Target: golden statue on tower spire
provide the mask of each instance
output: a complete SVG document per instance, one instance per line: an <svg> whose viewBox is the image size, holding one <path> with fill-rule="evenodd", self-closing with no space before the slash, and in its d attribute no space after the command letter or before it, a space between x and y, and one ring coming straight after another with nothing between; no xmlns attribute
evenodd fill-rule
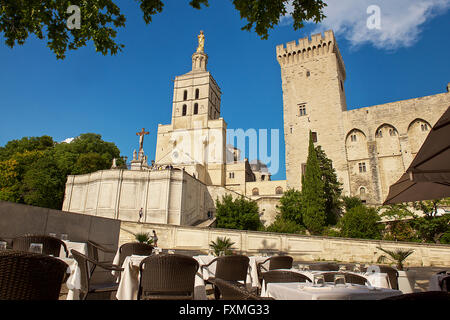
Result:
<svg viewBox="0 0 450 320"><path fill-rule="evenodd" d="M198 44L197 53L204 53L205 36L202 30L201 30L199 35L198 36Z"/></svg>

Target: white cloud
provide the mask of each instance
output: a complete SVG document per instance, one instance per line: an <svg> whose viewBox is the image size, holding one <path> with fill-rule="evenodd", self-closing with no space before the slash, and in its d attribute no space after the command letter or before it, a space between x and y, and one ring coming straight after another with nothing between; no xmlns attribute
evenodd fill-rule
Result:
<svg viewBox="0 0 450 320"><path fill-rule="evenodd" d="M70 143L76 138L68 138L64 140L63 139L62 143Z"/></svg>
<svg viewBox="0 0 450 320"><path fill-rule="evenodd" d="M329 0L324 11L327 18L318 25L314 32L322 32L329 29L333 29L336 35L340 35L347 39L354 47L364 44L369 43L380 49L394 50L403 47L409 47L415 44L419 39L423 24L439 14L445 13L450 7L450 0ZM381 10L381 22L380 29L369 29L367 26L367 20L373 13L367 14L367 8L372 5L377 5ZM289 16L282 19L283 24L293 19ZM292 11L292 6L289 4L288 9Z"/></svg>

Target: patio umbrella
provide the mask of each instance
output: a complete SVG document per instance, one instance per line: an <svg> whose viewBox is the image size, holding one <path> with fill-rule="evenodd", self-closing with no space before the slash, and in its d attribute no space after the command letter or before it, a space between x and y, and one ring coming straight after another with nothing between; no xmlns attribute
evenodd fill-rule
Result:
<svg viewBox="0 0 450 320"><path fill-rule="evenodd" d="M450 106L432 129L423 144L407 171L397 182L390 187L388 196L384 204L389 204L405 202L436 199L450 197Z"/></svg>

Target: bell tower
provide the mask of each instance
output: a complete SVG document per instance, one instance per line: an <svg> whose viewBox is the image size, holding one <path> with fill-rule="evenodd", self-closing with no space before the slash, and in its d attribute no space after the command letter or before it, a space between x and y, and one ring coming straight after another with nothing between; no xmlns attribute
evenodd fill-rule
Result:
<svg viewBox="0 0 450 320"><path fill-rule="evenodd" d="M170 125L159 125L156 155L154 160L159 164L170 164L188 169L189 165L196 172L195 176L207 184L224 185L225 177L225 168L226 122L220 117L221 107L221 92L220 88L209 71L207 71L208 56L205 51L205 36L202 30L198 36L198 46L192 57L192 69L187 73L176 77L174 81L174 89L172 107L172 121Z"/></svg>

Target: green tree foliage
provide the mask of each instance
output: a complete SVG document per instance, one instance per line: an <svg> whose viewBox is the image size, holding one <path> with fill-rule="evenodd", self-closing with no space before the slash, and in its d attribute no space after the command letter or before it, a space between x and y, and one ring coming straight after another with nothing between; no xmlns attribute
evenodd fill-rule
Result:
<svg viewBox="0 0 450 320"><path fill-rule="evenodd" d="M113 157L119 158L120 152L115 144L103 141L100 135L90 133L81 135L74 139L72 143L55 143L52 138L48 136L25 138L8 142L4 147L0 147L0 200L9 201L50 208L61 209L63 200L67 175L88 173L110 168ZM124 162L120 160L118 164Z"/></svg>
<svg viewBox="0 0 450 320"><path fill-rule="evenodd" d="M321 146L317 146L315 149L321 172L322 172L322 177L324 184L325 202L326 224L329 225L335 225L341 215L341 211L342 203L340 199L342 192L342 184L338 180L336 172L332 165L332 161L326 155Z"/></svg>
<svg viewBox="0 0 450 320"><path fill-rule="evenodd" d="M325 205L326 200L324 190L324 183L322 179L322 174L316 152L314 146L311 131L310 134L309 147L305 173L302 177L302 202L303 222L307 229L313 234L321 234L326 222Z"/></svg>
<svg viewBox="0 0 450 320"><path fill-rule="evenodd" d="M437 215L438 210L437 210L440 205L444 205L448 206L450 203L450 198L445 198L447 199L442 199L426 201L421 201L413 203L413 207L417 210L421 211L425 215L422 217L418 217L410 222L411 226L415 229L419 238L424 242L440 243L441 237L450 232L450 214L446 214L442 216ZM444 237L444 243L446 240Z"/></svg>
<svg viewBox="0 0 450 320"><path fill-rule="evenodd" d="M381 211L380 217L384 217L388 219L387 225L384 237L384 240L401 241L417 241L416 232L411 226L410 220L416 218L416 215L410 211L409 207L405 204L392 204L390 205L384 206L379 209L380 213Z"/></svg>
<svg viewBox="0 0 450 320"><path fill-rule="evenodd" d="M303 225L302 212L302 205L301 192L297 190L293 189L288 189L279 200L280 204L277 208L280 213L280 218L286 221L291 221L299 225Z"/></svg>
<svg viewBox="0 0 450 320"><path fill-rule="evenodd" d="M5 44L12 48L16 45L23 45L31 34L41 40L46 39L47 45L55 54L58 59L64 59L67 51L86 46L88 42L92 41L97 52L114 55L123 50L124 45L116 42L117 33L120 28L125 27L126 18L114 0L56 0L50 1L12 0L0 0L0 32L5 40ZM268 39L268 31L279 24L281 17L287 13L286 5L292 1L289 0L231 0L235 7L240 13L241 19L245 19L248 23L241 29L250 31L254 28L256 33L264 39ZM294 0L292 4L293 10L293 26L295 30L303 28L303 21L313 21L317 23L324 19L323 9L327 5L321 0ZM162 12L164 5L163 0L135 0L142 11L145 23L150 24L154 15ZM81 11L81 22L80 29L74 29L70 30L67 26L67 20L73 13L66 13L70 5L78 5ZM197 10L209 5L208 0L190 0L189 4Z"/></svg>
<svg viewBox="0 0 450 320"><path fill-rule="evenodd" d="M345 213L339 222L340 234L341 237L353 238L366 239L381 239L384 226L380 222L381 218L375 209L371 208L362 205L354 207Z"/></svg>
<svg viewBox="0 0 450 320"><path fill-rule="evenodd" d="M235 199L234 201L231 195L222 196L222 201L216 200L216 218L218 228L222 228L244 230L261 230L263 227L260 220L258 204L254 201L245 199L243 196Z"/></svg>
<svg viewBox="0 0 450 320"><path fill-rule="evenodd" d="M342 196L343 205L345 209L346 212L350 210L355 207L363 205L363 204L360 198L352 196L351 197L345 196L343 198Z"/></svg>
<svg viewBox="0 0 450 320"><path fill-rule="evenodd" d="M301 225L300 225L294 221L285 219L278 215L273 223L266 228L267 233L268 232L282 233L297 234L304 234L305 232L305 227Z"/></svg>

